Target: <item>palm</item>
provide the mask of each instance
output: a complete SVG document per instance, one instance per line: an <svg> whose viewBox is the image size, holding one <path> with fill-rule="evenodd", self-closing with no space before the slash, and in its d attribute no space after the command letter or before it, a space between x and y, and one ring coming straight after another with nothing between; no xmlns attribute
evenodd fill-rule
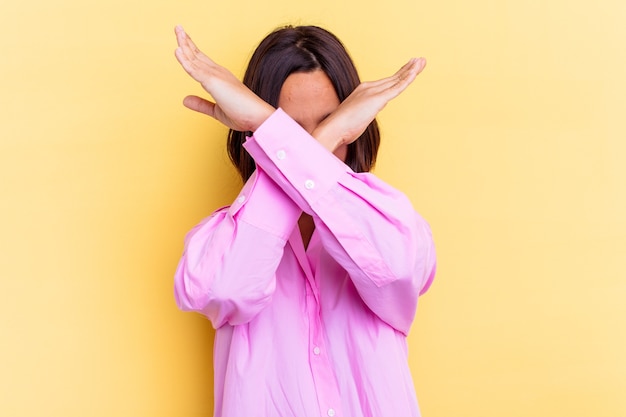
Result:
<svg viewBox="0 0 626 417"><path fill-rule="evenodd" d="M217 64L198 49L182 28L177 27L176 32L178 44L175 54L178 60L188 74L202 85L205 90L212 96L215 103L196 96L185 97L184 104L191 109L209 115L233 130L244 131L254 131L275 109L262 100L243 84L227 69Z"/></svg>
<svg viewBox="0 0 626 417"><path fill-rule="evenodd" d="M176 27L178 47L175 53L176 57L187 73L202 85L215 101L213 102L197 96L189 96L185 98L184 105L191 109L209 115L233 130L254 132L272 113L275 109L255 94L235 77L231 72L216 63L198 49L181 27ZM392 76L376 81L362 83L340 104L338 108L315 129L312 134L320 143L332 152L342 146L354 142L365 130L387 103L405 90L425 67L426 62L423 58L412 59Z"/></svg>
<svg viewBox="0 0 626 417"><path fill-rule="evenodd" d="M333 151L339 147L354 142L365 130L387 103L405 90L425 67L426 61L422 58L411 60L392 76L377 81L361 83L340 105L332 114L321 123L313 133L314 137L330 150Z"/></svg>

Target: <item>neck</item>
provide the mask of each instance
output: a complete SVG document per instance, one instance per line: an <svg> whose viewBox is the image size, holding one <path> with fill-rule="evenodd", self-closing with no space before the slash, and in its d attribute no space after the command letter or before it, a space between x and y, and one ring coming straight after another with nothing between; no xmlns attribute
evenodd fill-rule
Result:
<svg viewBox="0 0 626 417"><path fill-rule="evenodd" d="M307 248L309 243L315 227L312 216L307 214L303 213L299 219L298 224L305 249Z"/></svg>

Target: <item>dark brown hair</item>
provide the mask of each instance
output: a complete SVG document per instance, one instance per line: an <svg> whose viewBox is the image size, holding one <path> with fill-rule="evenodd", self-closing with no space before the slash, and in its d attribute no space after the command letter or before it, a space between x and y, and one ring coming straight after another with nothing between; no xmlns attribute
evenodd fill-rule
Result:
<svg viewBox="0 0 626 417"><path fill-rule="evenodd" d="M277 107L280 91L284 82L289 75L296 72L309 72L320 69L324 71L331 81L340 101L344 101L360 83L359 76L352 60L340 40L327 30L314 26L289 26L277 29L264 38L253 53L242 82L256 94L271 105ZM348 146L345 163L356 172L367 172L373 167L379 147L380 137L377 123L375 119L359 138ZM255 169L254 161L241 145L247 136L251 136L252 132L242 132L229 130L227 146L229 156L244 181L248 179Z"/></svg>

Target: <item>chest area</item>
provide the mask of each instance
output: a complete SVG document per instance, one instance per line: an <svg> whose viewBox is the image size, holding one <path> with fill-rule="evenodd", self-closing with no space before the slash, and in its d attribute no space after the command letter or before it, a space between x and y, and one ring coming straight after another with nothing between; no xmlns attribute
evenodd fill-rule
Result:
<svg viewBox="0 0 626 417"><path fill-rule="evenodd" d="M325 248L317 232L313 233L305 249L299 230L295 230L285 246L283 258L277 271L277 291L282 293L286 296L299 298L303 296L313 297L319 304L324 300L335 299L347 291L351 293L352 282L346 271L332 256Z"/></svg>

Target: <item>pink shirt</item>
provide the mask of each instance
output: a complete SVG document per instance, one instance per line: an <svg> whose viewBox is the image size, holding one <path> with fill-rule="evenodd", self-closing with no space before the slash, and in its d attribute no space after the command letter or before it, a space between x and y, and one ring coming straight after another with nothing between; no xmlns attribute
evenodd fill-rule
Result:
<svg viewBox="0 0 626 417"><path fill-rule="evenodd" d="M369 173L356 173L324 148L279 108L243 145L257 163L257 169L232 205L218 210L191 231L186 238L184 253L175 275L175 297L180 309L200 312L209 318L216 330L214 350L215 417L387 417L420 416L407 358L406 335L414 318L418 295L426 291L434 277L435 254L429 226L414 210L405 196ZM303 211L313 216L315 231L306 251L296 223Z"/></svg>

